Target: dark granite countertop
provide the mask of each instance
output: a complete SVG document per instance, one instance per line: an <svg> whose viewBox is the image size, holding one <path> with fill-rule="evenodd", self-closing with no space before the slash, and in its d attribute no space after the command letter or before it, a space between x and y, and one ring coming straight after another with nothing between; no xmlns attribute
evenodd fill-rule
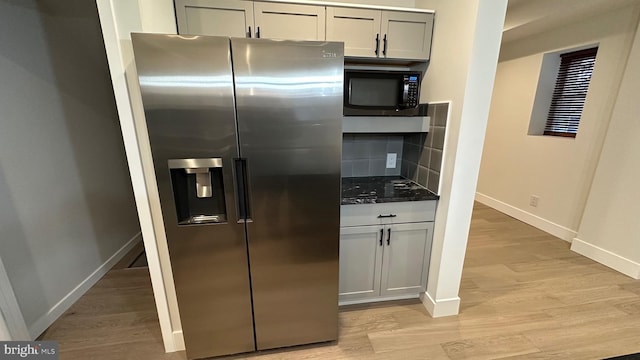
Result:
<svg viewBox="0 0 640 360"><path fill-rule="evenodd" d="M438 200L439 196L431 192L425 188L410 180L399 176L383 176L379 177L356 177L342 178L342 194L341 205L360 204L369 204L395 202L415 201Z"/></svg>

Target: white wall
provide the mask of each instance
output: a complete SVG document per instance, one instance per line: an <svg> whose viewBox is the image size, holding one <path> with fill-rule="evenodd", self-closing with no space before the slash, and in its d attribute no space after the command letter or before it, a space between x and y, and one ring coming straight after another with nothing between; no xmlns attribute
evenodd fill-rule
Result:
<svg viewBox="0 0 640 360"><path fill-rule="evenodd" d="M638 10L627 7L570 25L543 33L503 44L501 51L477 190L479 201L564 239L569 241L576 235L613 107L624 71L625 64L638 20ZM575 139L556 137L527 135L540 70L544 53L581 46L598 43L599 50L578 134ZM538 207L529 206L530 195L539 195Z"/></svg>
<svg viewBox="0 0 640 360"><path fill-rule="evenodd" d="M432 55L423 83L420 102L434 102L451 101L440 184L441 195L436 216L432 253L427 290L423 302L433 317L458 314L460 300L458 296L479 166L490 102L493 83L507 1L487 0L424 0L416 2L418 7L436 10L432 49Z"/></svg>
<svg viewBox="0 0 640 360"><path fill-rule="evenodd" d="M638 118L640 114L640 102L638 97L640 93L640 29L637 29L635 38L622 83L617 98L585 209L577 237L572 244L573 250L622 272L636 279L640 279L640 203L640 122Z"/></svg>
<svg viewBox="0 0 640 360"><path fill-rule="evenodd" d="M35 338L43 331L135 243L139 228L123 148L95 5L91 2L75 1L62 3L52 0L0 2L0 106L0 225L1 256L31 337Z"/></svg>

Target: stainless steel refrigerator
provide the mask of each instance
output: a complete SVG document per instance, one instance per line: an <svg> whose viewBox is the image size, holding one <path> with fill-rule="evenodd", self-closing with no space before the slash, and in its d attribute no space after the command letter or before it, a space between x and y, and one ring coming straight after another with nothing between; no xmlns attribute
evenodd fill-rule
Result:
<svg viewBox="0 0 640 360"><path fill-rule="evenodd" d="M144 108L186 349L188 358L198 358L333 340L337 339L338 268L342 99L343 95L343 43L282 41L218 37L147 34L131 34Z"/></svg>

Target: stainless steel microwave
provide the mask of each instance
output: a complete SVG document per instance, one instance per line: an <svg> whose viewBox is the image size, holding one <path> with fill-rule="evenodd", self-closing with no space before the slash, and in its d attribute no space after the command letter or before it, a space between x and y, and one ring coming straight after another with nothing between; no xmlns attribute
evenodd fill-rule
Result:
<svg viewBox="0 0 640 360"><path fill-rule="evenodd" d="M421 73L412 71L364 70L357 70L345 69L344 84L344 101L343 116L414 116L419 114L418 106L420 94Z"/></svg>

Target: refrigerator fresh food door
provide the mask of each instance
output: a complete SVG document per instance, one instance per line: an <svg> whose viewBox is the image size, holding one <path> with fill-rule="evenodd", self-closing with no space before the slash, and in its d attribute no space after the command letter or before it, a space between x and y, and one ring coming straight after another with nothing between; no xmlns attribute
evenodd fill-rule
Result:
<svg viewBox="0 0 640 360"><path fill-rule="evenodd" d="M132 34L133 46L159 193L187 355L190 358L200 358L255 350L246 241L243 221L238 222L233 165L238 156L229 38L146 34Z"/></svg>
<svg viewBox="0 0 640 360"><path fill-rule="evenodd" d="M241 39L231 38L236 93L237 116L241 155L245 158L248 178L249 221L247 226L257 349L263 349L334 340L338 334L338 275L342 98L343 94L343 43L325 42L267 41L259 39Z"/></svg>

